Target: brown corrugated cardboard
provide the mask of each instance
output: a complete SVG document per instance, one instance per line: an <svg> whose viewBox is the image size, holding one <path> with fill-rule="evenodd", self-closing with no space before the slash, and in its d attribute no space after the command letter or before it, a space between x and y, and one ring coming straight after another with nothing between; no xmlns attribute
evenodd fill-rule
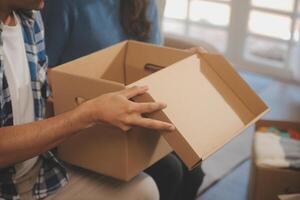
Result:
<svg viewBox="0 0 300 200"><path fill-rule="evenodd" d="M299 194L295 194L283 195L279 195L278 198L280 200L300 200L300 192Z"/></svg>
<svg viewBox="0 0 300 200"><path fill-rule="evenodd" d="M114 177L127 180L167 154L172 151L163 138L163 136L190 169L197 165L201 160L206 158L242 131L268 111L267 107L260 99L239 76L222 56L205 53L200 55L194 55L184 51L156 46L138 42L126 41L104 50L103 50L53 69L50 74L53 91L55 110L56 114L62 113L75 107L74 99L78 97L89 99L101 94L118 90L135 85L148 85L150 89L146 95L144 95L133 99L138 102L147 101L161 101L169 104L165 110L151 114L148 117L171 122L177 127L175 132L158 132L135 128L128 133L124 133L118 129L102 124L84 131L66 142L59 147L59 156L64 160L73 164ZM152 74L151 69L162 68L164 69Z"/></svg>
<svg viewBox="0 0 300 200"><path fill-rule="evenodd" d="M300 193L300 172L295 170L276 168L268 167L260 165L255 162L255 153L253 153L252 160L248 194L249 200L271 200L278 199L278 195L287 194ZM277 121L261 120L256 123L256 128L263 127L274 127L282 129L288 129L292 128L293 129L300 130L300 123L293 122Z"/></svg>

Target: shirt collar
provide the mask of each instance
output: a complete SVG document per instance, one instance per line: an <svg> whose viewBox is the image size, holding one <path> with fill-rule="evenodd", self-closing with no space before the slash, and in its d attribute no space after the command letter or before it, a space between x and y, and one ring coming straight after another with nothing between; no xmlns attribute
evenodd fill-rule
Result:
<svg viewBox="0 0 300 200"><path fill-rule="evenodd" d="M14 11L21 17L22 20L29 21L31 23L35 22L34 21L34 12L36 11L30 10L16 10L18 11Z"/></svg>
<svg viewBox="0 0 300 200"><path fill-rule="evenodd" d="M36 11L30 10L16 10L15 12L20 16L21 22L22 23L27 23L31 25L34 23L34 12ZM2 53L3 41L2 36L3 28L3 24L4 23L0 22L0 56L1 58Z"/></svg>
<svg viewBox="0 0 300 200"><path fill-rule="evenodd" d="M21 22L26 22L24 23L28 22L29 24L33 24L34 22L34 12L36 11L30 10L15 10L15 11L19 16L21 20ZM4 23L0 22L0 40L2 40L1 34L3 29L3 24Z"/></svg>

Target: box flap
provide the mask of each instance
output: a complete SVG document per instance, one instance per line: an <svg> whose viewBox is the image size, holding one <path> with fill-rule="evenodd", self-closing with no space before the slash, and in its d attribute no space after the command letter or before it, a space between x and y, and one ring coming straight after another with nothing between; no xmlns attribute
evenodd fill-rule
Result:
<svg viewBox="0 0 300 200"><path fill-rule="evenodd" d="M127 47L127 41L120 43L88 55L77 59L51 69L51 71L65 73L78 76L91 78L96 79L100 79L114 81L125 84L125 73L124 68L126 51Z"/></svg>
<svg viewBox="0 0 300 200"><path fill-rule="evenodd" d="M242 79L235 77L239 74L231 72L229 63L224 64L218 57L201 59L201 64L197 55L193 55L158 72L142 79L130 85L149 85L149 94L154 101L167 102L168 106L164 111L156 115L156 119L171 121L176 126L177 130L171 133L162 133L169 143L189 168L194 167L201 159L205 159L243 130L261 114L265 112L267 108L264 104L257 108L248 101L261 103L259 98L250 89ZM213 69L217 67L224 67L227 72L221 75ZM242 90L248 90L240 93L233 85L243 85ZM212 59L217 59L217 62L211 64ZM227 80L235 80L228 83ZM210 60L209 64L206 60Z"/></svg>
<svg viewBox="0 0 300 200"><path fill-rule="evenodd" d="M235 94L245 105L254 115L258 115L264 110L268 109L268 108L265 103L261 100L251 88L239 75L228 62L224 57L218 54L214 54L204 53L205 54L201 54L201 59L205 60L216 73L231 89Z"/></svg>

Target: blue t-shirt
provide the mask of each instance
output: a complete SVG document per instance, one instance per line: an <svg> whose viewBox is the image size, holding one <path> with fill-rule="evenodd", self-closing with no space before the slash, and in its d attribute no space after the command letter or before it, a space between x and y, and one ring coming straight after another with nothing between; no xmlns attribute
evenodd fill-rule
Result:
<svg viewBox="0 0 300 200"><path fill-rule="evenodd" d="M119 20L119 0L50 0L46 2L44 10L42 11L45 27L46 49L49 59L49 66L56 66L112 45L127 39L130 39L124 33ZM161 40L160 32L158 22L158 13L155 0L148 0L148 5L147 16L151 24L150 37L146 42L160 44Z"/></svg>

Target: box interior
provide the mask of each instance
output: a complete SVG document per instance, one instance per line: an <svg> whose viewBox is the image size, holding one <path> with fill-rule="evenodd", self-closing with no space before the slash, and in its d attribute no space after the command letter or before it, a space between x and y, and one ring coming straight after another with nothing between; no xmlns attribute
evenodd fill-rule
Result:
<svg viewBox="0 0 300 200"><path fill-rule="evenodd" d="M127 42L124 42L86 56L65 64L54 69L57 71L77 76L95 79L105 80L119 83L123 85L127 85L144 77L154 72L144 67L148 64L153 65L160 69L170 65L191 55L189 52L170 48L162 48L152 45L144 45L138 42L131 41Z"/></svg>

